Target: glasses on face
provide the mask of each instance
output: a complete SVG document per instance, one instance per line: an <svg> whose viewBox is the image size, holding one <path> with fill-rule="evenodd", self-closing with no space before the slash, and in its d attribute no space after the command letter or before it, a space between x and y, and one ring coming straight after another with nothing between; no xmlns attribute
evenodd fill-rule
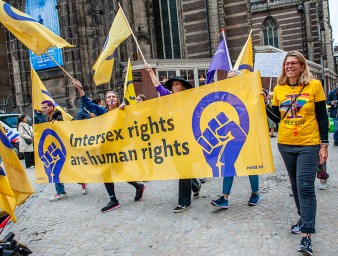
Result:
<svg viewBox="0 0 338 256"><path fill-rule="evenodd" d="M286 62L285 61L284 66L295 66L299 64L299 62L297 61L293 61L295 62Z"/></svg>
<svg viewBox="0 0 338 256"><path fill-rule="evenodd" d="M49 106L45 106L47 107L42 107L41 110L44 110L50 108Z"/></svg>

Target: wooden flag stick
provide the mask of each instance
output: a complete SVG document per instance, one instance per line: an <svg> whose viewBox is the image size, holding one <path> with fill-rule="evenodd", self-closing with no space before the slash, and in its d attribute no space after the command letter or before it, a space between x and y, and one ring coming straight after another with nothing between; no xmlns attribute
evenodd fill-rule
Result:
<svg viewBox="0 0 338 256"><path fill-rule="evenodd" d="M74 78L60 65L46 50L45 54L48 56L49 56L50 59L55 62L62 71L72 80L74 80Z"/></svg>
<svg viewBox="0 0 338 256"><path fill-rule="evenodd" d="M50 54L49 55L47 51L44 53L50 57L48 58L51 58L58 66L72 81L75 80L64 68L60 65L59 64ZM81 88L82 91L85 91L83 90L85 89Z"/></svg>
<svg viewBox="0 0 338 256"><path fill-rule="evenodd" d="M137 40L137 39L133 32L127 19L120 4L121 3L118 3L119 7L120 9L121 7L122 13L127 23L132 34L138 49L144 62L145 65L147 63L142 52Z"/></svg>

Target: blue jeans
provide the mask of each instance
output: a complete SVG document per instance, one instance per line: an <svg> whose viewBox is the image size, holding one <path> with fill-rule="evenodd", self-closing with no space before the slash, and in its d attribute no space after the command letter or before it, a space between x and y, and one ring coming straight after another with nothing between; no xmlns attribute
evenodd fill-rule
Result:
<svg viewBox="0 0 338 256"><path fill-rule="evenodd" d="M64 184L62 183L55 183L55 187L57 195L58 194L64 194L65 193Z"/></svg>
<svg viewBox="0 0 338 256"><path fill-rule="evenodd" d="M315 184L316 175L319 158L319 151L320 147L319 145L311 146L297 146L278 144L278 148L284 161L289 177L295 203L302 222L301 233L315 233L315 223L317 203L316 199Z"/></svg>
<svg viewBox="0 0 338 256"><path fill-rule="evenodd" d="M338 118L333 118L334 126L334 131L333 136L334 142L338 142Z"/></svg>
<svg viewBox="0 0 338 256"><path fill-rule="evenodd" d="M224 177L223 180L223 189L222 193L228 195L230 195L230 193L234 178L233 176L229 177ZM258 192L259 188L259 180L258 175L249 175L250 184L251 186L252 192Z"/></svg>

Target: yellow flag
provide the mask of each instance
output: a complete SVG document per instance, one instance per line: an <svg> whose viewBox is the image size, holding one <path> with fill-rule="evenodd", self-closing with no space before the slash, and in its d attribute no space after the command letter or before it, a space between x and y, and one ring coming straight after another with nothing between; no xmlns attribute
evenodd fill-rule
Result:
<svg viewBox="0 0 338 256"><path fill-rule="evenodd" d="M16 217L14 212L16 207L16 201L14 197L14 194L10 187L7 177L2 167L0 165L0 208L1 210L6 212L11 215L11 220L16 223Z"/></svg>
<svg viewBox="0 0 338 256"><path fill-rule="evenodd" d="M116 48L131 35L131 31L128 22L125 18L122 8L120 8L114 20L104 46L97 60L92 69L95 70L94 81L96 85L100 85L109 82L111 77L114 61L114 57Z"/></svg>
<svg viewBox="0 0 338 256"><path fill-rule="evenodd" d="M251 36L252 30L251 30L248 38L234 66L234 68L240 70L242 74L245 73L251 72L254 70L253 67L253 57L252 42L252 38Z"/></svg>
<svg viewBox="0 0 338 256"><path fill-rule="evenodd" d="M9 140L5 134L3 128L0 123L0 154L4 164L6 172L6 174L2 168L0 170L0 196L0 208L5 211L11 215L13 221L16 221L14 213L14 210L16 206L21 204L28 199L30 195L34 193L34 190L27 175L12 146Z"/></svg>
<svg viewBox="0 0 338 256"><path fill-rule="evenodd" d="M33 52L37 55L43 54L48 48L53 47L63 48L64 47L74 47L65 40L54 33L34 19L30 16L14 8L1 0L0 1L0 22L19 40L25 45Z"/></svg>
<svg viewBox="0 0 338 256"><path fill-rule="evenodd" d="M46 100L52 101L56 109L60 111L62 115L64 121L68 121L73 119L73 117L62 109L52 97L40 79L36 72L32 67L31 70L32 90L33 106L34 110L41 111L41 102L42 102Z"/></svg>
<svg viewBox="0 0 338 256"><path fill-rule="evenodd" d="M132 72L132 68L130 60L130 57L128 60L128 67L125 80L124 89L124 97L129 103L130 104L136 104L136 95L133 82Z"/></svg>

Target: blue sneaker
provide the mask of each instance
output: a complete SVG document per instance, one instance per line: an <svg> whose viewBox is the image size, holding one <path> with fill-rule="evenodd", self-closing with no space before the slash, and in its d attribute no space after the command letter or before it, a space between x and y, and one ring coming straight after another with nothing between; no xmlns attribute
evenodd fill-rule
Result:
<svg viewBox="0 0 338 256"><path fill-rule="evenodd" d="M254 206L258 205L261 199L260 196L258 192L253 192L250 197L248 203L249 206Z"/></svg>
<svg viewBox="0 0 338 256"><path fill-rule="evenodd" d="M223 197L225 196L222 196L216 200L212 200L211 203L211 205L215 206L215 207L227 209L228 207L228 200Z"/></svg>
<svg viewBox="0 0 338 256"><path fill-rule="evenodd" d="M304 255L306 255L311 256L313 253L311 242L311 239L309 235L302 237L301 243L300 243L299 247L298 252L300 252Z"/></svg>

